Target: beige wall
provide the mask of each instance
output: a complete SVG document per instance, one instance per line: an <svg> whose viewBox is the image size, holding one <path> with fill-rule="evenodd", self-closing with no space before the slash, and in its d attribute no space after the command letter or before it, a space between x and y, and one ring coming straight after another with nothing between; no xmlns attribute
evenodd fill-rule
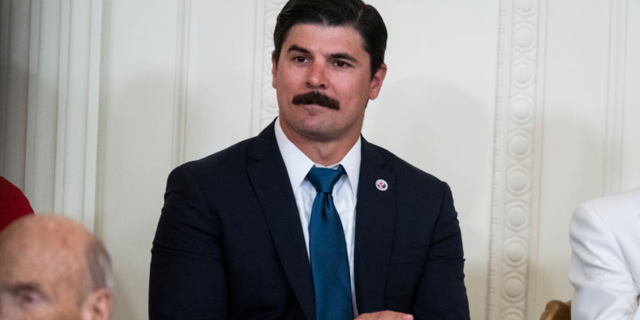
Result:
<svg viewBox="0 0 640 320"><path fill-rule="evenodd" d="M379 99L368 105L364 136L452 185L465 245L467 284L473 319L536 319L550 299L570 300L572 291L566 275L569 258L568 225L574 207L586 199L640 186L640 90L640 16L640 0L582 1L515 0L397 1L371 0L385 19L389 32L387 59L389 71ZM161 208L166 177L172 168L185 161L200 158L258 133L278 113L270 80L271 32L283 0L210 1L200 0L30 0L0 0L0 173L24 189L36 210L63 212L93 229L104 241L114 257L117 289L115 319L146 319L148 274L151 243Z"/></svg>

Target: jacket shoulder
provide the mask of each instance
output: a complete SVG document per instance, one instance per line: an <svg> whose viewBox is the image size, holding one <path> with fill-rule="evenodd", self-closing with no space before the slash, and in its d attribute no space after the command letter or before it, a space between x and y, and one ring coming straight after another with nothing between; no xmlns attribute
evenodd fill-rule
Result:
<svg viewBox="0 0 640 320"><path fill-rule="evenodd" d="M243 171L250 159L249 153L255 141L256 137L253 137L237 143L222 150L200 159L187 162L173 169L172 174L179 172L189 172L195 176L210 175L212 174L217 176L224 173L229 173L241 170Z"/></svg>

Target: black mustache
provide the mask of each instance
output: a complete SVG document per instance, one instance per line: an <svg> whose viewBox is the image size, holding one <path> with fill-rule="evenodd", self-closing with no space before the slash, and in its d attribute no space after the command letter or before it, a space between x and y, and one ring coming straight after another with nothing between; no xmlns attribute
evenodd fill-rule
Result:
<svg viewBox="0 0 640 320"><path fill-rule="evenodd" d="M305 104L305 105L312 104L317 104L321 106L336 110L340 110L340 102L332 98L317 91L312 91L307 93L294 96L292 102L294 105Z"/></svg>

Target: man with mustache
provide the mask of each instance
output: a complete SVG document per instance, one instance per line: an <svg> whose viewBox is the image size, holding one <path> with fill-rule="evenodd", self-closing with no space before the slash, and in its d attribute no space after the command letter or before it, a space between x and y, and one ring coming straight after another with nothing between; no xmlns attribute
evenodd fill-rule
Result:
<svg viewBox="0 0 640 320"><path fill-rule="evenodd" d="M387 151L367 142L361 135L366 104L378 96L387 71L384 59L387 36L386 27L376 9L360 0L290 0L279 13L274 34L275 49L272 55L273 85L277 92L279 115L261 134L208 157L176 168L169 176L164 205L152 249L150 292L150 319L315 319L319 320L374 319L469 319L469 314L464 279L461 234L449 187L443 182L403 161Z"/></svg>

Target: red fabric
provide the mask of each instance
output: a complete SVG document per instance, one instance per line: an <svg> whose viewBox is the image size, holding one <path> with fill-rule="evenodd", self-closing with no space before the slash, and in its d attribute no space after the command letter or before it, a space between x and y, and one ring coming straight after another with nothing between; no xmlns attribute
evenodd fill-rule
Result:
<svg viewBox="0 0 640 320"><path fill-rule="evenodd" d="M13 221L25 215L32 214L34 212L28 200L21 191L21 190L4 178L0 176L0 232Z"/></svg>

